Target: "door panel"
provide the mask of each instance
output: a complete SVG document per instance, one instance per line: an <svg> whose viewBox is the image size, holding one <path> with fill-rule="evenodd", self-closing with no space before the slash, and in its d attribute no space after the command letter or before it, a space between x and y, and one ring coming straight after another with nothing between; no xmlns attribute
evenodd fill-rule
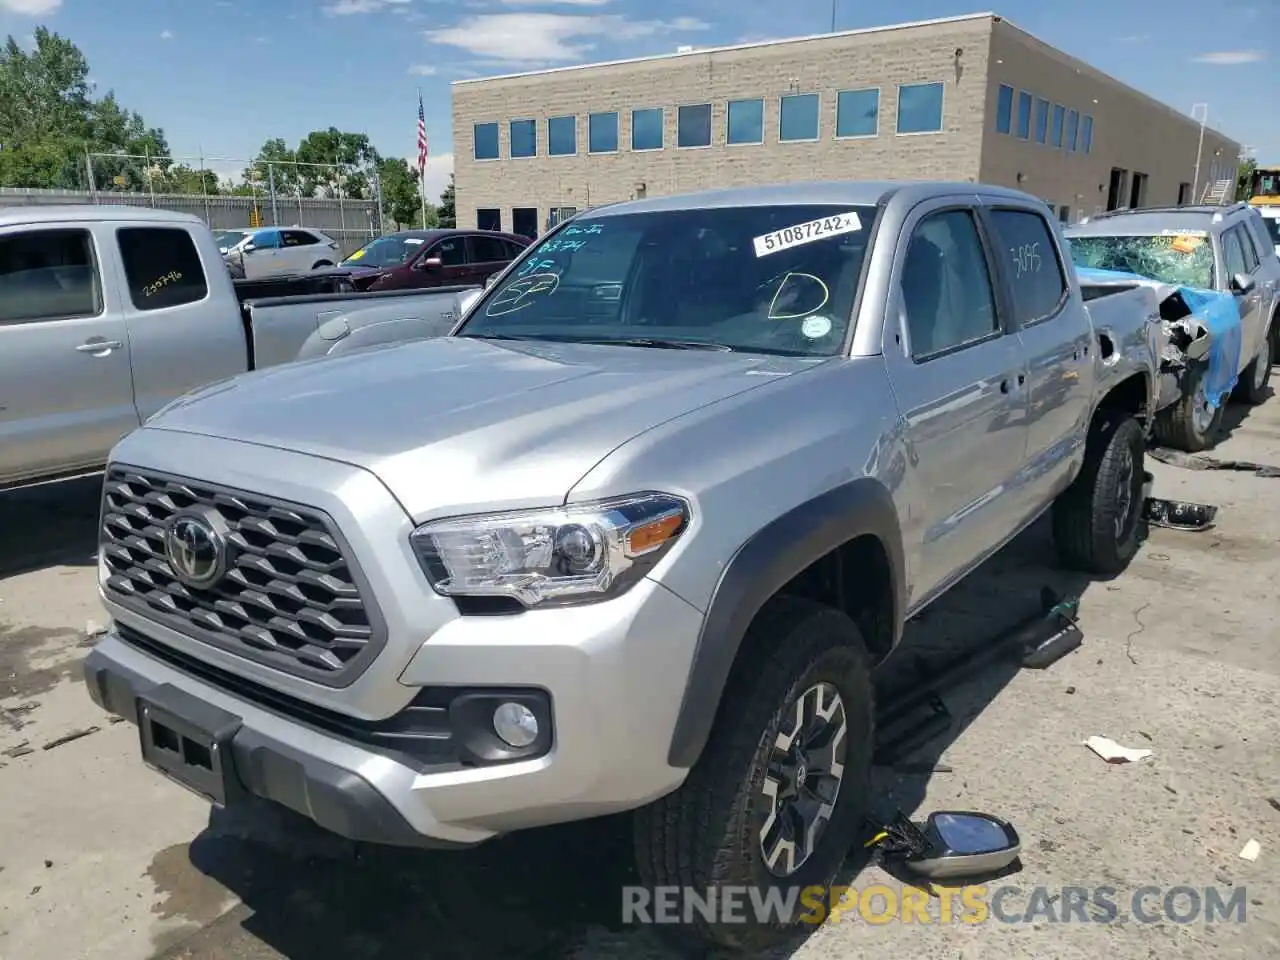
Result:
<svg viewBox="0 0 1280 960"><path fill-rule="evenodd" d="M1243 331L1242 355L1240 359L1241 368L1247 366L1261 349L1268 318L1265 314L1267 299L1259 269L1260 261L1252 238L1243 225L1230 229L1224 236L1224 254L1228 269L1228 285L1237 269L1251 277L1255 283L1253 289L1246 293L1234 293L1235 299L1240 313Z"/></svg>
<svg viewBox="0 0 1280 960"><path fill-rule="evenodd" d="M468 259L472 267L471 272L472 282L483 284L489 277L500 272L510 261L507 244L502 238L480 235L472 235L467 238Z"/></svg>
<svg viewBox="0 0 1280 960"><path fill-rule="evenodd" d="M103 259L89 229L56 228L15 230L0 235L0 484L101 465L113 444L140 423L133 399L128 334L118 301L106 296L102 278Z"/></svg>
<svg viewBox="0 0 1280 960"><path fill-rule="evenodd" d="M915 578L911 588L913 605L929 600L1016 531L1018 518L1012 490L1024 459L1027 440L1026 413L1026 366L1017 337L1006 335L994 293L990 265L972 210L930 203L909 221L898 251L893 300L889 315L899 322L886 325L885 360L904 424L914 488L904 530Z"/></svg>
<svg viewBox="0 0 1280 960"><path fill-rule="evenodd" d="M440 240L427 252L426 258L439 258L442 264L439 268L425 271L423 275L427 282L422 285L432 287L466 284L477 282L472 279L474 271L467 257L465 241L461 234Z"/></svg>

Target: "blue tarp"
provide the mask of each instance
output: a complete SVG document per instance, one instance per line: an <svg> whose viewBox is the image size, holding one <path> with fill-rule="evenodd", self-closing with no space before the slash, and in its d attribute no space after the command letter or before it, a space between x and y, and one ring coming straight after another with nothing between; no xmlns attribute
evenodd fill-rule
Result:
<svg viewBox="0 0 1280 960"><path fill-rule="evenodd" d="M1210 336L1210 348L1207 356L1208 368L1203 382L1210 408L1215 408L1225 401L1237 383L1243 333L1239 311L1234 296L1229 293L1191 287L1163 284L1150 278L1126 272L1083 267L1076 267L1081 282L1102 284L1139 281L1147 284L1156 283L1167 290L1179 293L1194 317L1203 324Z"/></svg>

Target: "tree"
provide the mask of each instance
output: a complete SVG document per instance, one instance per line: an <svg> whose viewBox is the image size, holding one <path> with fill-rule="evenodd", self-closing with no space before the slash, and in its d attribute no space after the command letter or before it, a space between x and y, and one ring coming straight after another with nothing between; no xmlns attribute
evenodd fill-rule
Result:
<svg viewBox="0 0 1280 960"><path fill-rule="evenodd" d="M175 164L165 171L162 177L157 178L155 185L156 190L176 194L201 194L214 195L221 192L217 176L213 171L192 169L189 165Z"/></svg>
<svg viewBox="0 0 1280 960"><path fill-rule="evenodd" d="M1248 158L1240 162L1237 173L1237 180L1235 196L1235 200L1246 200L1250 198L1253 177L1257 167L1256 159Z"/></svg>
<svg viewBox="0 0 1280 960"><path fill-rule="evenodd" d="M441 195L440 202L437 212L439 226L449 228L456 227L455 194L455 185L454 176L451 172L449 184Z"/></svg>
<svg viewBox="0 0 1280 960"><path fill-rule="evenodd" d="M310 132L297 147L296 156L300 163L323 165L302 167L300 173L304 195L338 196L340 191L343 196L358 199L367 198L372 192L370 188L371 175L381 159L378 153L372 146L367 135L343 132L333 126L326 130Z"/></svg>
<svg viewBox="0 0 1280 960"><path fill-rule="evenodd" d="M422 212L421 195L418 176L405 160L400 158L384 158L377 167L381 188L383 215L394 223L397 231L408 225L421 226Z"/></svg>
<svg viewBox="0 0 1280 960"><path fill-rule="evenodd" d="M277 193L296 195L311 196L311 192L302 189L302 180L300 169L296 164L297 156L296 151L288 147L282 138L274 138L266 141L260 149L254 160L242 173L244 184L260 184L262 190L267 191L273 184ZM256 192L251 187L246 193Z"/></svg>
<svg viewBox="0 0 1280 960"><path fill-rule="evenodd" d="M93 158L94 187L139 188L168 167L168 145L162 129L147 126L140 115L121 106L111 91L96 101L91 94L88 63L82 52L69 40L43 27L36 27L34 49L29 54L9 35L0 55L0 182L10 185L72 189L87 185L86 154L110 154ZM149 166L146 157L156 158Z"/></svg>

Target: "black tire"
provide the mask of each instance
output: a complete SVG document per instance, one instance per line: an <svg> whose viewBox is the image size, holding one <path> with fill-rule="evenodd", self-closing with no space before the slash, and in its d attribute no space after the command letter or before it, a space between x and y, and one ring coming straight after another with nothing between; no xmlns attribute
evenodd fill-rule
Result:
<svg viewBox="0 0 1280 960"><path fill-rule="evenodd" d="M311 269L315 270L327 267L333 267L333 262L326 260L321 260L312 265Z"/></svg>
<svg viewBox="0 0 1280 960"><path fill-rule="evenodd" d="M1057 498L1052 509L1052 528L1059 559L1064 566L1102 576L1112 576L1124 570L1138 550L1145 468L1145 439L1142 427L1131 415L1104 412L1099 414L1087 440L1083 467L1072 485Z"/></svg>
<svg viewBox="0 0 1280 960"><path fill-rule="evenodd" d="M1153 428L1154 439L1158 445L1190 453L1196 453L1211 448L1220 429L1225 410L1225 403L1220 403L1209 420L1197 419L1197 409L1204 401L1201 386L1207 373L1207 364L1201 362L1189 374L1184 392L1177 402L1158 413Z"/></svg>
<svg viewBox="0 0 1280 960"><path fill-rule="evenodd" d="M701 943L758 952L790 938L807 910L799 895L808 886L829 887L860 834L869 795L874 726L873 692L868 654L857 625L842 612L807 600L779 596L768 602L752 623L704 752L679 790L635 812L635 843L640 878L647 887L676 886L705 898L710 887L749 887L766 897L768 888L779 888L786 898L794 887L796 908L790 924L754 921L749 900L742 911L749 923L716 923L698 916L667 931ZM788 877L771 873L763 855L761 833L775 804L764 792L767 779L779 783L769 763L780 737L792 732L797 702L820 685L827 695L835 689L844 712L843 773L830 816L812 851Z"/></svg>
<svg viewBox="0 0 1280 960"><path fill-rule="evenodd" d="M1241 375L1240 380L1234 393L1234 398L1240 402L1251 405L1261 404L1269 395L1268 387L1274 356L1274 341L1269 331L1262 344L1259 353Z"/></svg>

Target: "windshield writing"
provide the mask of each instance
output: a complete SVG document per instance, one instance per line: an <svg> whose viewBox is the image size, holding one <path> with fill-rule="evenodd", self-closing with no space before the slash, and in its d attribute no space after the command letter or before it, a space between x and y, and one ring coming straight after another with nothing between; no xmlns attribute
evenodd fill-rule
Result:
<svg viewBox="0 0 1280 960"><path fill-rule="evenodd" d="M1129 272L1174 285L1212 289L1214 260L1212 246L1207 236L1171 233L1167 235L1143 236L1077 236L1070 239L1070 252L1076 265L1082 267Z"/></svg>
<svg viewBox="0 0 1280 960"><path fill-rule="evenodd" d="M537 245L519 267L487 296L460 333L464 336L591 341L628 341L634 345L709 344L749 352L823 356L839 351L849 324L875 207L840 205L779 205L617 214L576 221Z"/></svg>

